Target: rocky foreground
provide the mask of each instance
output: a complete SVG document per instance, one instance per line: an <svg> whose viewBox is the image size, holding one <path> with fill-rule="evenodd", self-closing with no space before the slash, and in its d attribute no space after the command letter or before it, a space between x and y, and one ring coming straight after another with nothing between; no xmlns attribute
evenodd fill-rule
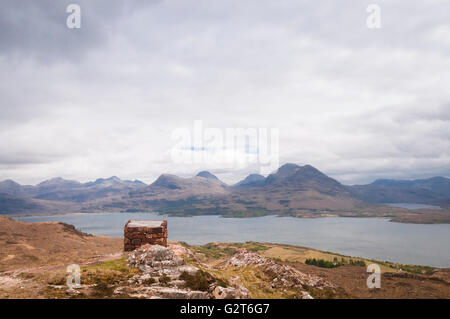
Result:
<svg viewBox="0 0 450 319"><path fill-rule="evenodd" d="M78 231L71 226L59 223L26 223L0 218L0 298L183 298L187 299L208 298L295 298L299 299L320 298L450 298L450 269L446 269L372 261L360 258L344 256L302 247L264 243L212 243L200 246L192 246L185 243L169 242L168 247L146 245L132 252L123 252L123 240L89 235ZM368 275L366 268L369 263L377 263L382 268L381 289L368 289L366 283ZM74 262L80 266L81 286L73 288L68 288L66 267Z"/></svg>
<svg viewBox="0 0 450 319"><path fill-rule="evenodd" d="M188 258L195 257L192 251L180 245L171 245L167 248L159 245L145 245L133 252L128 259L128 265L139 269L141 272L128 280L125 285L119 286L114 290L114 294L119 295L125 294L132 297L143 298L176 298L197 299L201 298L230 299L247 299L253 297L248 289L239 284L238 277L224 279L215 277L207 271L212 268L205 264L197 266L189 265L183 257ZM306 286L321 289L326 288L335 289L334 285L316 276L304 273L290 266L279 264L270 259L244 249L229 259L221 268L254 266L258 268L264 273L270 273L271 277L268 283L272 288L281 289L287 288L299 290L297 297L304 299L312 299L312 295L302 288Z"/></svg>
<svg viewBox="0 0 450 319"><path fill-rule="evenodd" d="M129 266L138 268L141 272L128 280L124 286L120 286L114 290L114 293L119 295L126 294L131 297L142 298L174 298L195 299L214 298L218 299L229 298L236 299L251 298L250 292L245 288L236 283L229 285L197 267L187 264L185 260L182 256L194 256L191 251L179 245L171 245L167 248L159 245L145 245L133 252L128 259Z"/></svg>

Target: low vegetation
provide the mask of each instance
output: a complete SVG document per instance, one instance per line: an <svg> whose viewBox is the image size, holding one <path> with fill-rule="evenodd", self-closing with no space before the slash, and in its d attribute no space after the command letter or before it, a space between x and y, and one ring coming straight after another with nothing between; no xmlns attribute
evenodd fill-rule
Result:
<svg viewBox="0 0 450 319"><path fill-rule="evenodd" d="M217 259L225 257L229 257L233 255L240 249L244 248L250 251L255 252L264 251L270 248L260 243L252 242L247 242L245 243L234 243L230 244L210 243L200 246L192 246L185 244L187 243L182 243L185 247L191 249L193 252L203 254L207 258L212 258Z"/></svg>
<svg viewBox="0 0 450 319"><path fill-rule="evenodd" d="M81 283L85 285L92 285L91 297L98 298L108 298L112 296L115 286L125 282L140 271L138 269L127 267L126 258L122 258L116 260L103 262L98 264L87 266L82 268L81 279ZM122 296L116 296L120 298Z"/></svg>
<svg viewBox="0 0 450 319"><path fill-rule="evenodd" d="M225 280L216 278L208 272L202 270L198 270L195 274L190 274L187 272L183 272L179 277L179 279L185 281L185 287L192 290L203 291L207 291L211 284L215 284L219 286L226 287L229 285Z"/></svg>
<svg viewBox="0 0 450 319"><path fill-rule="evenodd" d="M267 250L271 247L269 247L266 245L256 242L248 242L244 243L239 243L229 244L231 245L238 248L243 248L249 251L254 252L258 252Z"/></svg>
<svg viewBox="0 0 450 319"><path fill-rule="evenodd" d="M356 260L350 259L349 264L354 266L358 266L365 267L366 265L366 263L362 260Z"/></svg>
<svg viewBox="0 0 450 319"><path fill-rule="evenodd" d="M163 286L167 286L171 280L171 279L167 274L163 273L158 279L159 283Z"/></svg>
<svg viewBox="0 0 450 319"><path fill-rule="evenodd" d="M310 259L306 259L305 263L309 265L312 265L324 268L335 268L343 265L341 264L343 263L336 262L332 262L321 259L317 259L314 258Z"/></svg>
<svg viewBox="0 0 450 319"><path fill-rule="evenodd" d="M108 261L93 265L84 267L82 269L81 279L83 284L97 284L101 282L108 284L117 284L123 282L127 280L139 272L139 270L135 268L127 267L126 257L112 261Z"/></svg>
<svg viewBox="0 0 450 319"><path fill-rule="evenodd" d="M323 259L309 258L305 260L305 264L312 265L324 268L336 268L342 266L346 264L354 266L360 266L365 267L366 263L362 260L355 260L351 259L348 261L342 257L340 261L335 256L333 260L334 261L328 261Z"/></svg>
<svg viewBox="0 0 450 319"><path fill-rule="evenodd" d="M148 277L150 278L144 280L143 283L145 285L151 285L156 283L156 279L152 277Z"/></svg>
<svg viewBox="0 0 450 319"><path fill-rule="evenodd" d="M374 262L398 271L402 272L406 272L414 274L431 274L435 268L429 266L413 265L409 265L392 263L387 261L383 262L378 261L374 261Z"/></svg>

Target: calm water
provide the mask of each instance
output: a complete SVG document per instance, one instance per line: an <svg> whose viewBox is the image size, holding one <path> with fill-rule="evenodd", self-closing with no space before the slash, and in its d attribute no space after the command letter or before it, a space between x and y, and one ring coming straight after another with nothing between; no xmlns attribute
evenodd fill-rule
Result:
<svg viewBox="0 0 450 319"><path fill-rule="evenodd" d="M155 213L102 213L100 214L69 215L42 217L22 217L18 219L30 222L41 221L60 221L75 225L77 229L97 235L105 235L115 237L122 237L124 224L130 219L167 219L169 239L184 241L191 244L203 244L216 241L231 242L257 241L298 245L353 256L357 256L384 261L390 261L409 264L417 264L441 267L450 267L450 224L427 225L394 223L385 219L367 218L319 218L315 219L267 216L255 218L223 218L218 216L170 217L159 215Z"/></svg>
<svg viewBox="0 0 450 319"><path fill-rule="evenodd" d="M430 205L424 204L406 203L386 203L382 205L404 208L409 210L420 209L424 209L428 208L433 209L441 209L441 207L437 206Z"/></svg>

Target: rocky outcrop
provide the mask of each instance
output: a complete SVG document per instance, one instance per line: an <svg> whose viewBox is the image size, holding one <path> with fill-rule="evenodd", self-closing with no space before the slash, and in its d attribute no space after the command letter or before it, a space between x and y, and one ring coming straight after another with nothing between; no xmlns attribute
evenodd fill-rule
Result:
<svg viewBox="0 0 450 319"><path fill-rule="evenodd" d="M155 245L144 245L130 254L128 261L129 266L140 269L141 273L131 278L128 282L127 287L118 287L116 293L126 293L133 297L150 298L180 298L191 299L204 298L227 299L244 299L251 298L250 292L234 280L229 284L216 278L210 273L206 272L206 268L202 269L186 264L184 257L193 255L190 250L180 245L170 245L166 247ZM303 299L312 299L311 295L305 290L309 287L320 289L328 288L335 289L334 285L317 276L304 273L291 266L278 263L273 260L248 251L243 250L237 253L226 262L225 267L245 267L252 266L258 268L269 277L271 288L276 289L298 289Z"/></svg>
<svg viewBox="0 0 450 319"><path fill-rule="evenodd" d="M132 252L127 260L130 267L138 268L141 272L129 279L126 286L117 287L114 292L116 295L126 294L132 297L145 298L191 299L198 299L215 298L220 299L229 298L233 299L244 298L250 298L251 296L248 290L238 285L223 287L224 282L219 280L212 275L196 267L187 264L183 257L193 255L189 249L179 245L170 245L166 247L158 245L144 245Z"/></svg>
<svg viewBox="0 0 450 319"><path fill-rule="evenodd" d="M240 267L249 266L251 265L259 268L271 278L271 286L274 288L302 288L306 286L322 289L325 288L336 288L332 284L317 276L304 273L291 266L277 263L271 259L259 255L255 253L242 250L229 259L228 264L229 266ZM304 298L312 298L306 291L302 293Z"/></svg>
<svg viewBox="0 0 450 319"><path fill-rule="evenodd" d="M181 267L185 265L185 260L177 254L176 256L171 249L158 245L145 245L132 253L128 259L129 266L137 268L147 274L152 274L156 273L160 275L165 274L172 274L175 270L179 276L179 270L184 271ZM190 266L188 267L195 268Z"/></svg>
<svg viewBox="0 0 450 319"><path fill-rule="evenodd" d="M237 285L237 287L225 287L217 286L212 292L213 297L216 299L247 299L251 298L251 295L249 291L245 288L241 286Z"/></svg>

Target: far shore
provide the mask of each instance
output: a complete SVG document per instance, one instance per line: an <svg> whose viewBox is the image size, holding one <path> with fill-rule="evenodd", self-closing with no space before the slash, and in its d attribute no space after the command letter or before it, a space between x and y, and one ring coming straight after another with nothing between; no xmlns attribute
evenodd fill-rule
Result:
<svg viewBox="0 0 450 319"><path fill-rule="evenodd" d="M3 215L4 216L13 218L36 217L71 216L96 214L117 213L154 213L162 216L181 217L210 216L219 216L225 218L255 218L267 216L306 218L327 218L331 217L336 218L374 218L387 219L391 222L410 224L450 224L450 209L441 208L437 209L423 208L422 209L410 210L404 209L403 214L381 214L377 212L366 211L358 212L350 212L342 211L319 213L299 213L295 215L285 215L281 213L268 213L257 215L251 215L239 214L232 212L229 214L201 214L197 215L189 214L152 211L135 211L131 212L121 211L104 211L82 212L76 212L58 213L50 214L46 213L40 214L22 214L24 213Z"/></svg>

